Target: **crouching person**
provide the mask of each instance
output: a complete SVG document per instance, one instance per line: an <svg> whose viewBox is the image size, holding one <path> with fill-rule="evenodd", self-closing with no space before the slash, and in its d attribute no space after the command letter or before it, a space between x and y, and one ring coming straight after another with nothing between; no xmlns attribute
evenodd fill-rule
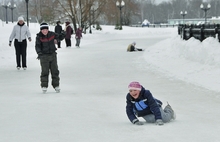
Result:
<svg viewBox="0 0 220 142"><path fill-rule="evenodd" d="M44 94L47 90L48 86L49 73L51 73L52 79L52 85L56 92L58 93L60 92L59 83L60 79L59 76L59 72L57 62L57 55L56 51L57 49L55 45L59 39L59 35L51 31L49 31L49 25L46 23L42 23L40 26L40 31L37 35L36 37L36 41L35 48L38 55L37 59L41 60L40 61L41 69L41 74L40 78L41 82L41 87Z"/></svg>
<svg viewBox="0 0 220 142"><path fill-rule="evenodd" d="M146 122L150 123L154 123L158 125L162 125L167 122L168 122L173 119L174 120L176 116L173 110L169 104L163 109L162 108L162 103L161 101L154 98L149 90L145 90L145 88L138 82L131 82L128 87L129 91L129 92L126 97L126 112L129 119L133 124L139 125L143 125L144 123L140 121L139 121L137 117L141 117L146 120Z"/></svg>

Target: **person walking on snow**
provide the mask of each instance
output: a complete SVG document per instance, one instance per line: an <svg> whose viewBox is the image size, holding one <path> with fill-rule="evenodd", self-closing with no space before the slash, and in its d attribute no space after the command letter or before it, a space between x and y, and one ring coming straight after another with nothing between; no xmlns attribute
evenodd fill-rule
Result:
<svg viewBox="0 0 220 142"><path fill-rule="evenodd" d="M146 120L146 122L150 123L154 123L157 125L162 125L166 122L170 122L172 118L173 120L177 117L176 116L173 110L169 104L163 109L162 108L162 102L159 100L154 98L149 90L145 90L145 88L138 82L134 82L136 81L132 82L128 85L129 92L126 97L126 112L127 116L131 123L135 124L136 125L143 125L144 123L140 121L139 121L137 117L141 117Z"/></svg>
<svg viewBox="0 0 220 142"><path fill-rule="evenodd" d="M71 47L71 37L73 29L72 28L70 25L70 22L66 22L66 26L64 30L66 33L65 39L66 45L66 47Z"/></svg>
<svg viewBox="0 0 220 142"><path fill-rule="evenodd" d="M37 34L36 39L35 48L38 55L37 59L41 60L40 61L41 69L41 77L40 75L41 85L43 93L46 93L48 87L48 83L49 73L50 71L52 78L52 85L56 92L59 93L60 91L59 84L60 86L59 80L60 82L59 73L57 62L57 55L56 51L57 49L55 45L59 39L59 35L51 31L49 31L49 25L46 23L42 23L40 26L40 32Z"/></svg>
<svg viewBox="0 0 220 142"><path fill-rule="evenodd" d="M58 21L57 20L57 25L55 27L55 33L56 33L60 36L61 36L62 28L63 27L59 24L62 22ZM61 43L60 39L57 43L59 49L60 47L61 49Z"/></svg>
<svg viewBox="0 0 220 142"><path fill-rule="evenodd" d="M82 37L82 29L83 28L79 27L76 32L75 38L76 40L76 45L75 46L79 48L80 47L79 44L80 46L80 41Z"/></svg>
<svg viewBox="0 0 220 142"><path fill-rule="evenodd" d="M14 42L16 57L17 69L20 70L21 66L21 57L22 59L22 67L25 71L27 67L27 43L26 39L27 37L30 43L31 41L31 34L29 30L29 27L25 25L24 18L22 17L18 17L18 23L15 25L9 38L9 46L11 46L13 39L15 39Z"/></svg>

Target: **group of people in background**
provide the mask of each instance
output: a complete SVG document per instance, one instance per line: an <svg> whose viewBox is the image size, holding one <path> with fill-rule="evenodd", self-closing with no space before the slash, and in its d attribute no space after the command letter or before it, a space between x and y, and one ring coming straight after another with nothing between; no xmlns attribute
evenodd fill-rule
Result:
<svg viewBox="0 0 220 142"><path fill-rule="evenodd" d="M71 23L67 21L66 23L65 21L65 27L63 30L62 27L60 24L62 23L59 21L57 21L54 32L57 33L59 36L60 41L58 41L58 48L61 48L61 40L65 39L66 47L71 47L72 43L71 45L71 37L73 33L73 29L70 24ZM81 37L82 39L82 28L80 27L76 30L75 34L76 44L75 46L79 48Z"/></svg>

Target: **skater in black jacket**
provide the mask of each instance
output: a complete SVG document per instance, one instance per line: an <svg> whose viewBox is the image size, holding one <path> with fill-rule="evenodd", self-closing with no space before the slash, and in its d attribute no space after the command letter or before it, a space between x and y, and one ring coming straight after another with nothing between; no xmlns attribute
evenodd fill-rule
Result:
<svg viewBox="0 0 220 142"><path fill-rule="evenodd" d="M55 27L55 34L56 32L59 36L60 38L62 30L62 26L59 24L62 22L58 21L57 20L57 25ZM57 42L58 48L61 48L61 41L59 39Z"/></svg>
<svg viewBox="0 0 220 142"><path fill-rule="evenodd" d="M40 61L41 69L41 76L40 76L42 91L45 93L47 91L48 85L49 72L51 73L52 79L52 85L55 90L57 93L60 92L59 83L60 78L59 77L59 72L57 62L57 56L55 44L59 40L59 36L55 33L51 31L47 30L49 29L49 25L46 23L42 23L40 26L40 31L37 35L36 37L36 41L35 48L38 55L37 59L41 60Z"/></svg>

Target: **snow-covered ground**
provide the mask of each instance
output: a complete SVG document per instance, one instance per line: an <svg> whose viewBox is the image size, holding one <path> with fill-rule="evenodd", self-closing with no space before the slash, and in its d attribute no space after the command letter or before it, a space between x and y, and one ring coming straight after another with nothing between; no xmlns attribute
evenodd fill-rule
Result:
<svg viewBox="0 0 220 142"><path fill-rule="evenodd" d="M39 24L30 24L30 30L32 34L32 42L28 42L28 68L26 71L22 70L16 70L14 46L8 47L8 40L14 24L11 23L7 24L0 22L0 67L0 141L5 142L98 142L131 142L136 141L143 142L147 141L162 142L178 141L179 142L208 142L206 141L218 142L220 138L219 133L220 127L218 124L220 123L218 110L220 102L220 44L216 38L209 38L202 42L202 43L195 39L184 41L177 35L177 28L149 28L123 27L122 31L114 30L114 26L102 26L103 31L97 31L93 29L92 34L86 33L83 37L81 44L81 48L65 48L65 42L62 40L62 48L57 50L58 56L58 62L60 73L61 93L56 93L50 85L47 95L42 93L40 87L40 67L34 47L36 34L39 30ZM177 113L177 119L162 126L147 123L142 126L137 126L130 123L125 112L125 96L128 91L127 86L130 81L138 81L145 87L151 91L155 97L159 99L166 105L167 100ZM126 52L127 45L136 40L137 47L146 49L144 52ZM72 46L76 43L72 38ZM54 30L53 25L49 29Z"/></svg>

